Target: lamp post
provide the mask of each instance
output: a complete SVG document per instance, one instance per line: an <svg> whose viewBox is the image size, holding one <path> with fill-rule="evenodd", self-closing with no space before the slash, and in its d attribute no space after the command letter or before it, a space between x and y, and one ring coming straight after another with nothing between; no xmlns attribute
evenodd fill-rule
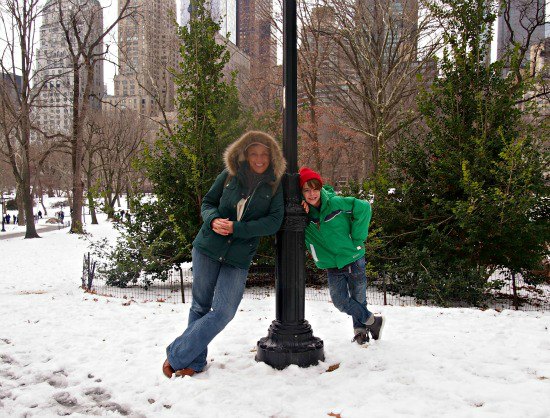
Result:
<svg viewBox="0 0 550 418"><path fill-rule="evenodd" d="M4 223L5 221L5 215L6 211L5 206L5 199L2 192L1 198L2 212L2 227L1 232L6 232Z"/></svg>
<svg viewBox="0 0 550 418"><path fill-rule="evenodd" d="M285 217L281 228L276 237L276 318L269 328L267 337L262 338L258 341L256 359L281 370L291 364L307 367L324 360L324 346L323 341L314 336L310 325L304 318L305 292L305 269L304 230L307 224L307 216L300 204L301 198L297 161L297 45L296 0L285 0L283 6L283 74L284 82L283 95L284 111L283 134L283 152L288 164L287 169L282 181L285 204Z"/></svg>

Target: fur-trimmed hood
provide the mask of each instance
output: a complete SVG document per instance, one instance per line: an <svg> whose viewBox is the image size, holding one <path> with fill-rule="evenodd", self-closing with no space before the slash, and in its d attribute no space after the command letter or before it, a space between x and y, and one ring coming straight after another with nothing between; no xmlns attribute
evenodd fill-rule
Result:
<svg viewBox="0 0 550 418"><path fill-rule="evenodd" d="M236 176L238 172L241 163L246 161L245 149L253 143L260 143L267 146L270 150L271 154L271 164L275 177L274 187L277 187L286 169L286 161L283 156L281 148L275 139L270 135L260 131L248 131L238 139L228 146L224 153L224 163L226 168L231 176Z"/></svg>

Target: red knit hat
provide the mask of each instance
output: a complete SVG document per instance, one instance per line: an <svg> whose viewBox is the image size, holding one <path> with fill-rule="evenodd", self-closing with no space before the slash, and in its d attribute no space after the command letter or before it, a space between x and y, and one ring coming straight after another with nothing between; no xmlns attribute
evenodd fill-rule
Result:
<svg viewBox="0 0 550 418"><path fill-rule="evenodd" d="M303 188L304 184L309 181L314 179L318 180L321 184L322 186L323 182L320 175L316 172L308 167L302 167L299 171L300 178L299 183L300 181L300 188Z"/></svg>

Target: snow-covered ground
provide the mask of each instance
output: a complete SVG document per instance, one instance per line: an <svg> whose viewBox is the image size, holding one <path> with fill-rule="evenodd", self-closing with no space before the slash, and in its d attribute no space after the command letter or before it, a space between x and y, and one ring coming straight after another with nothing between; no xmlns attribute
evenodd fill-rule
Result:
<svg viewBox="0 0 550 418"><path fill-rule="evenodd" d="M550 313L416 307L370 306L387 317L383 339L362 347L352 343L351 320L327 302L306 301L306 316L316 335L324 340L326 361L316 366L303 369L293 366L280 372L254 360L257 339L265 336L275 313L275 299L243 299L235 320L211 343L207 370L193 377L166 379L161 372L166 347L186 326L189 305L151 302L136 302L84 293L79 287L83 256L88 243L64 230L43 233L41 239L25 240L19 237L0 241L0 416L121 415L140 417L319 417L328 416L355 417L387 417L402 416L425 417L550 417ZM93 238L114 236L111 225L102 219L100 225L86 225Z"/></svg>

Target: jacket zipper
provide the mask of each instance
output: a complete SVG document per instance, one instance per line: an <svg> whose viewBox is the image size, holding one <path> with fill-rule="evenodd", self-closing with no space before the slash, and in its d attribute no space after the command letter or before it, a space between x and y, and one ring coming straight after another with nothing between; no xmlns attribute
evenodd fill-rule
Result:
<svg viewBox="0 0 550 418"><path fill-rule="evenodd" d="M241 220L244 220L244 217L249 206L249 204L253 197L255 193L258 188L263 182L264 181L260 181L255 188L247 201L241 217Z"/></svg>

